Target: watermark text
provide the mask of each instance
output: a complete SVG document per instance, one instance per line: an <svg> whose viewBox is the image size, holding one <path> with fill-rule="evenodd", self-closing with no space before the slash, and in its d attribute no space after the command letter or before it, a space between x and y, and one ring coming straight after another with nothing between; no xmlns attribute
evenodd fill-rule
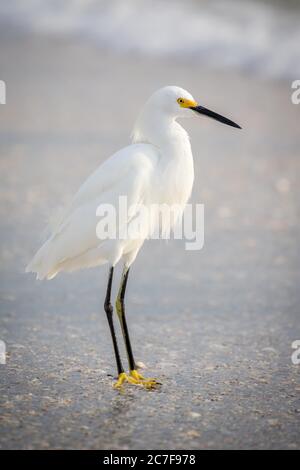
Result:
<svg viewBox="0 0 300 470"><path fill-rule="evenodd" d="M299 80L294 80L292 83L291 88L295 90L292 94L291 96L291 100L293 104L298 105L300 102L300 80L298 79Z"/></svg>
<svg viewBox="0 0 300 470"><path fill-rule="evenodd" d="M2 80L0 80L0 104L6 104L6 83Z"/></svg>
<svg viewBox="0 0 300 470"><path fill-rule="evenodd" d="M2 365L6 364L6 345L4 341L0 340L0 365Z"/></svg>
<svg viewBox="0 0 300 470"><path fill-rule="evenodd" d="M204 245L204 204L188 204L184 207L180 204L128 204L127 196L120 196L117 205L109 204L100 204L97 209L96 214L99 219L96 229L96 234L99 239L142 241L146 239L163 239L167 240L172 238L177 240L184 239L186 250L201 250Z"/></svg>
<svg viewBox="0 0 300 470"><path fill-rule="evenodd" d="M296 349L295 350L291 356L291 360L294 365L299 365L300 363L300 340L295 340L291 345L292 349Z"/></svg>

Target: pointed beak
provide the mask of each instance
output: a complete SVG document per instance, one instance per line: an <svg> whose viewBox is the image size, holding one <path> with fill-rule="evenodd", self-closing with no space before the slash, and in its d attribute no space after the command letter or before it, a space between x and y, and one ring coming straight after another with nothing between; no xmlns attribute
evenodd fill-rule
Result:
<svg viewBox="0 0 300 470"><path fill-rule="evenodd" d="M219 114L209 110L207 108L200 106L192 106L189 108L198 113L206 116L216 120L224 124L240 129L242 129L240 126L231 120Z"/></svg>

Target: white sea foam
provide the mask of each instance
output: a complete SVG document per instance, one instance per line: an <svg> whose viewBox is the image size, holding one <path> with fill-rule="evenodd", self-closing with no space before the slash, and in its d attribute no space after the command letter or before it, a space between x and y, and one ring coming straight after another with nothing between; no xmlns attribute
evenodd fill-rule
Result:
<svg viewBox="0 0 300 470"><path fill-rule="evenodd" d="M55 35L77 35L94 41L101 47L128 53L174 58L184 61L194 61L207 66L237 68L264 76L296 78L300 76L300 12L277 8L268 3L250 0L91 0L10 0L0 4L0 26L3 30L8 24L15 30Z"/></svg>

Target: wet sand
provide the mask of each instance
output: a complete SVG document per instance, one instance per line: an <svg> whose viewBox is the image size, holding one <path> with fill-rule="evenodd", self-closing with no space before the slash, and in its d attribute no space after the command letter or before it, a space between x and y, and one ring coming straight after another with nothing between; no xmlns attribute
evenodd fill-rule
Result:
<svg viewBox="0 0 300 470"><path fill-rule="evenodd" d="M174 449L231 448L300 448L300 367L291 363L291 343L300 337L299 306L299 232L300 108L290 103L290 83L258 81L253 77L203 70L200 65L110 55L86 43L35 38L10 38L0 41L0 71L7 85L7 104L0 107L1 223L0 284L0 338L7 343L7 365L0 365L0 448ZM201 252L187 252L182 242L149 241L145 245L132 269L128 290L127 311L136 358L147 366L145 374L158 377L163 385L159 390L150 392L129 386L122 395L111 388L115 368L109 333L103 309L107 267L58 277L50 282L38 282L22 271L40 243L46 221L53 210L67 200L89 173L109 155L127 143L134 119L145 99L154 89L166 84L178 84L190 90L201 103L237 121L244 129L240 132L207 120L196 119L183 123L191 137L195 161L196 179L191 201L205 203L205 246Z"/></svg>

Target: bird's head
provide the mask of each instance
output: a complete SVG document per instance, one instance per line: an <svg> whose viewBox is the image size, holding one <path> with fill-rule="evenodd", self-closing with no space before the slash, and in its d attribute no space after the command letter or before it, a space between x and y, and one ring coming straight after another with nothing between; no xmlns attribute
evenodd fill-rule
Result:
<svg viewBox="0 0 300 470"><path fill-rule="evenodd" d="M175 118L182 117L191 117L197 115L195 114L206 116L227 125L237 128L241 128L239 125L227 118L204 107L198 104L191 94L182 88L175 86L167 86L156 91L149 99L146 105L161 112Z"/></svg>

